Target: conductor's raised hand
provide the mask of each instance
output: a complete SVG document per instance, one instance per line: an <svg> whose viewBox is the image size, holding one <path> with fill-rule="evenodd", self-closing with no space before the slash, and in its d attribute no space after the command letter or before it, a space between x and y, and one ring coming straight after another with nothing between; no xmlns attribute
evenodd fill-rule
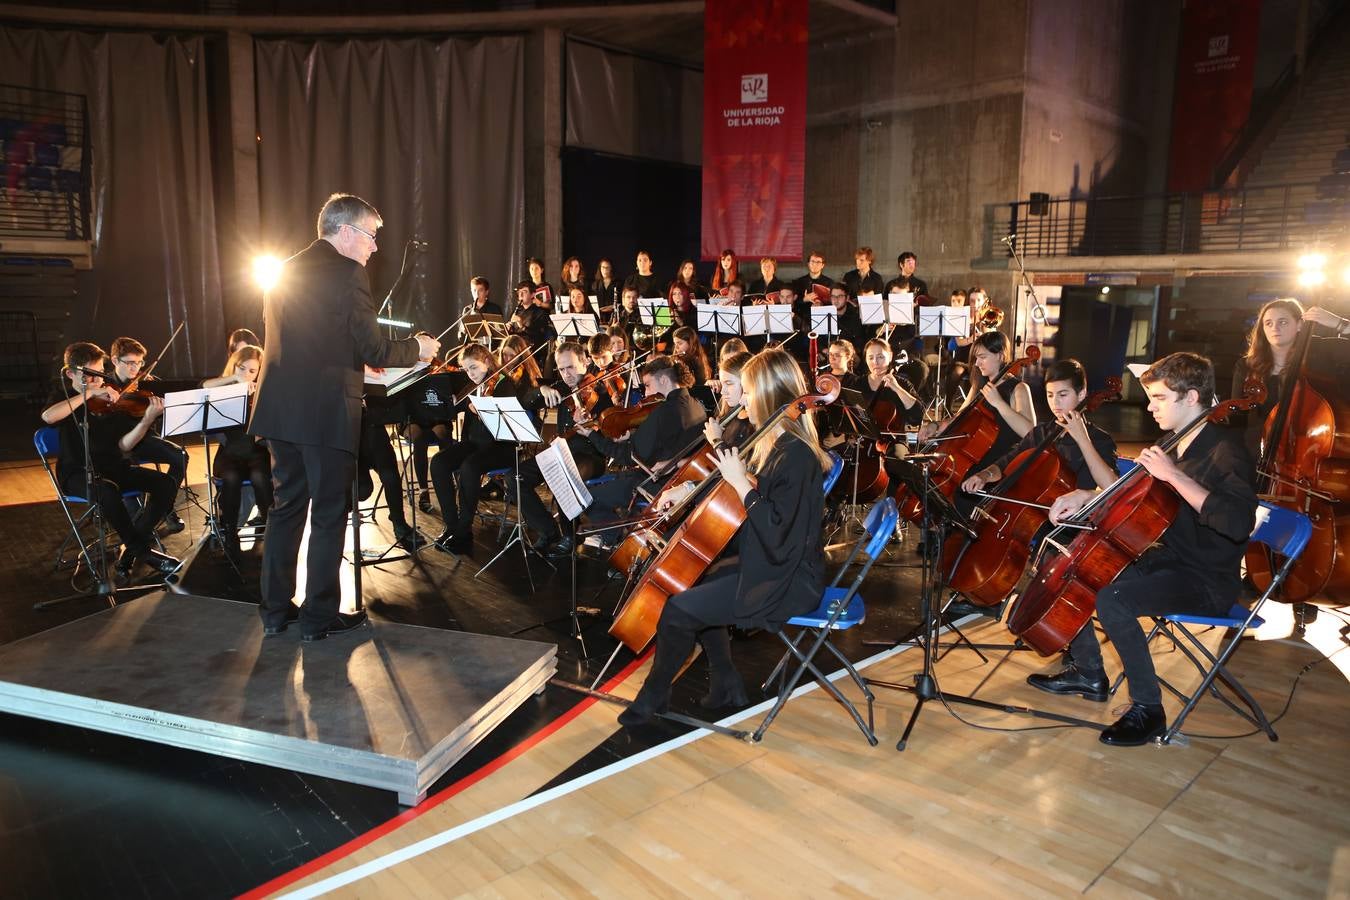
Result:
<svg viewBox="0 0 1350 900"><path fill-rule="evenodd" d="M430 334L424 332L414 335L419 345L419 359L422 361L429 361L434 358L439 351L441 344L439 340Z"/></svg>

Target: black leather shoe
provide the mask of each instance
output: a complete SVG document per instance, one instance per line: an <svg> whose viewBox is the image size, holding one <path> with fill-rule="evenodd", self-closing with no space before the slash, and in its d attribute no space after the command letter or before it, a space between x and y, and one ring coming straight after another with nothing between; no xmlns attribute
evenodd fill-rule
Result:
<svg viewBox="0 0 1350 900"><path fill-rule="evenodd" d="M418 531L408 526L395 527L394 532L396 539L395 543L401 548L410 552L415 552L428 544L429 540Z"/></svg>
<svg viewBox="0 0 1350 900"><path fill-rule="evenodd" d="M550 558L565 558L571 556L575 547L573 540L570 536L564 536L549 543L543 552Z"/></svg>
<svg viewBox="0 0 1350 900"><path fill-rule="evenodd" d="M429 514L433 512L433 506L431 502L429 492L424 490L420 492L417 503L419 511Z"/></svg>
<svg viewBox="0 0 1350 900"><path fill-rule="evenodd" d="M1102 732L1099 738L1100 742L1114 746L1142 746L1160 737L1167 731L1167 723L1164 708L1160 705L1148 705L1132 702L1129 708L1122 717Z"/></svg>
<svg viewBox="0 0 1350 900"><path fill-rule="evenodd" d="M963 600L954 600L945 607L944 611L953 619L973 614L997 619L1001 611L1001 605L987 606L982 606Z"/></svg>
<svg viewBox="0 0 1350 900"><path fill-rule="evenodd" d="M669 709L667 704L658 709L649 707L643 704L641 696L636 699L619 714L617 721L622 727L630 727L639 726L651 723L659 713L665 712Z"/></svg>
<svg viewBox="0 0 1350 900"><path fill-rule="evenodd" d="M1033 674L1027 677L1027 683L1040 690L1053 694L1070 695L1076 694L1094 702L1106 702L1109 695L1109 686L1105 672L1093 674L1084 672L1072 665L1053 675L1043 674Z"/></svg>
<svg viewBox="0 0 1350 900"><path fill-rule="evenodd" d="M435 547L443 552L458 555L467 555L471 553L473 546L472 534L463 535L447 530L435 541Z"/></svg>
<svg viewBox="0 0 1350 900"><path fill-rule="evenodd" d="M117 577L125 581L129 579L134 569L139 556L142 551L138 551L134 550L130 547L125 546L115 564L115 572Z"/></svg>
<svg viewBox="0 0 1350 900"><path fill-rule="evenodd" d="M311 642L322 640L329 636L335 636L349 633L366 625L368 621L368 615L363 611L352 614L343 614L339 613L336 617L326 628L319 632L302 634L302 642Z"/></svg>
<svg viewBox="0 0 1350 900"><path fill-rule="evenodd" d="M263 630L264 636L276 636L285 632L290 624L298 619L300 610L293 605L289 605L284 617L282 621L278 624L268 624L264 623Z"/></svg>
<svg viewBox="0 0 1350 900"><path fill-rule="evenodd" d="M184 522L175 511L171 510L164 518L159 532L164 536L180 533L187 527Z"/></svg>
<svg viewBox="0 0 1350 900"><path fill-rule="evenodd" d="M181 561L177 558L153 549L149 549L139 556L140 561L145 563L163 575L172 575L181 567Z"/></svg>

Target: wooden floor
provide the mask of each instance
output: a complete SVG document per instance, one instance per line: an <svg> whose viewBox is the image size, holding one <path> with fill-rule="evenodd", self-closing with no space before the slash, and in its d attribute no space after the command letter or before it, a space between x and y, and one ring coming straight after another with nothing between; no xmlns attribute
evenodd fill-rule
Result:
<svg viewBox="0 0 1350 900"><path fill-rule="evenodd" d="M831 698L817 691L793 700L761 745L710 735L521 812L511 810L616 728L614 706L598 703L522 757L356 852L290 887L361 897L726 896L1091 895L1328 897L1350 894L1350 687L1335 661L1319 663L1303 677L1276 744L1259 735L1229 741L1193 737L1186 746L1109 749L1083 728L1007 732L972 728L930 703L903 754L893 748L912 704L908 695L881 690L877 706L880 746L871 749ZM943 688L1109 722L1113 705L1045 696L1022 682L1044 662L1031 653L1017 653L996 671L963 650L942 661L938 673ZM1248 642L1233 666L1273 716L1280 710L1300 667L1324 657L1302 641ZM1244 724L1215 703L1204 702L1187 724L1194 734L1233 734ZM874 664L870 676L903 681L920 665L915 651ZM960 716L995 729L1035 726L1029 718L964 707ZM1174 653L1160 657L1159 671L1193 684ZM971 635L1002 641L1002 625L988 624ZM646 672L640 669L619 692L631 692ZM1341 624L1323 614L1324 629ZM409 857L391 865L390 853Z"/></svg>

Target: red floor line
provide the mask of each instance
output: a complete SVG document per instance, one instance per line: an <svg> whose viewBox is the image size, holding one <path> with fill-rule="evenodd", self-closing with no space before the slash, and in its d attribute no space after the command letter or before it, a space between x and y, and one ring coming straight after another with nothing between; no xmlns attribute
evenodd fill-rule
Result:
<svg viewBox="0 0 1350 900"><path fill-rule="evenodd" d="M236 900L259 900L288 886L342 859L431 810L490 775L538 744L576 718L599 700L593 697L586 697L537 732L497 757L428 798L424 802L357 836L346 843L239 896ZM650 648L617 673L603 685L602 690L608 691L622 682L643 663L651 652Z"/></svg>

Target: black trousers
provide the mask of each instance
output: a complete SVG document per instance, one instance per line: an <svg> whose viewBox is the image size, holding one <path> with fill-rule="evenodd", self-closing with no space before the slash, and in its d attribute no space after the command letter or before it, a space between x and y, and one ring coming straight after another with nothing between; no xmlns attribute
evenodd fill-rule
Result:
<svg viewBox="0 0 1350 900"><path fill-rule="evenodd" d="M1127 569L1113 582L1095 595L1097 617L1120 657L1132 701L1145 704L1161 704L1161 691L1140 617L1180 613L1215 615L1226 613L1232 604L1198 580L1195 573L1182 568L1174 561L1147 553ZM1101 648L1091 624L1083 628L1070 644L1073 660L1081 670L1092 673L1104 671Z"/></svg>
<svg viewBox="0 0 1350 900"><path fill-rule="evenodd" d="M658 621L655 640L656 646L652 666L634 703L636 707L650 711L660 711L668 703L674 679L696 644L701 644L708 662L712 693L720 693L727 681L741 678L732 661L728 626L737 621L733 611L739 577L738 567L723 564L705 580L689 590L673 596L665 605Z"/></svg>
<svg viewBox="0 0 1350 900"><path fill-rule="evenodd" d="M218 493L220 528L228 535L238 529L243 483L246 479L252 483L257 508L261 514L267 515L273 503L271 459L265 445L256 445L253 453L247 456L237 456L220 452L212 460L213 475L220 481Z"/></svg>
<svg viewBox="0 0 1350 900"><path fill-rule="evenodd" d="M154 469L124 463L119 466L104 467L91 482L86 495L86 477L83 469L65 473L60 481L63 492L69 495L84 496L98 507L106 523L113 529L130 552L139 554L150 547L154 529L172 507L178 487L172 476ZM134 519L124 503L122 493L133 490L145 492L146 496L145 511Z"/></svg>
<svg viewBox="0 0 1350 900"><path fill-rule="evenodd" d="M558 525L550 512L538 495L538 489L545 482L537 462L532 458L521 464L521 482L523 493L519 501L525 522L534 533L542 537L558 537L560 533ZM596 477L604 471L604 459L591 455L578 455L573 458L583 481ZM508 496L515 496L515 479L508 479Z"/></svg>
<svg viewBox="0 0 1350 900"><path fill-rule="evenodd" d="M430 460L430 474L442 515L447 528L457 535L466 536L471 534L473 518L477 510L484 473L494 469L514 467L514 445L498 442L482 446L469 442L460 441L442 450Z"/></svg>
<svg viewBox="0 0 1350 900"><path fill-rule="evenodd" d="M370 421L362 425L358 464L362 472L373 471L380 481L388 509L390 521L396 532L406 532L409 528L405 514L402 476L397 457L385 426ZM364 493L369 478L362 473L362 489Z"/></svg>
<svg viewBox="0 0 1350 900"><path fill-rule="evenodd" d="M181 486L185 477L187 465L187 454L181 447L163 438L147 435L134 448L132 455L139 463L162 464L166 466L166 472L173 480L175 487Z"/></svg>
<svg viewBox="0 0 1350 900"><path fill-rule="evenodd" d="M275 503L269 517L261 580L262 600L260 611L264 624L280 625L296 591L296 573L299 548L308 515L311 532L306 551L307 572L301 622L303 633L317 633L333 622L339 610L341 596L339 578L355 455L342 449L269 440Z"/></svg>
<svg viewBox="0 0 1350 900"><path fill-rule="evenodd" d="M619 521L623 515L619 510L627 508L633 500L639 485L647 481L648 476L640 470L619 473L610 481L590 489L593 498L591 506L587 508L586 514L594 525L601 526Z"/></svg>
<svg viewBox="0 0 1350 900"><path fill-rule="evenodd" d="M412 444L413 451L414 473L418 484L424 492L428 486L429 460L429 448L432 443L436 444L439 450L445 449L450 444L450 424L446 422L439 422L432 424L425 424L414 422L409 424L406 433Z"/></svg>

